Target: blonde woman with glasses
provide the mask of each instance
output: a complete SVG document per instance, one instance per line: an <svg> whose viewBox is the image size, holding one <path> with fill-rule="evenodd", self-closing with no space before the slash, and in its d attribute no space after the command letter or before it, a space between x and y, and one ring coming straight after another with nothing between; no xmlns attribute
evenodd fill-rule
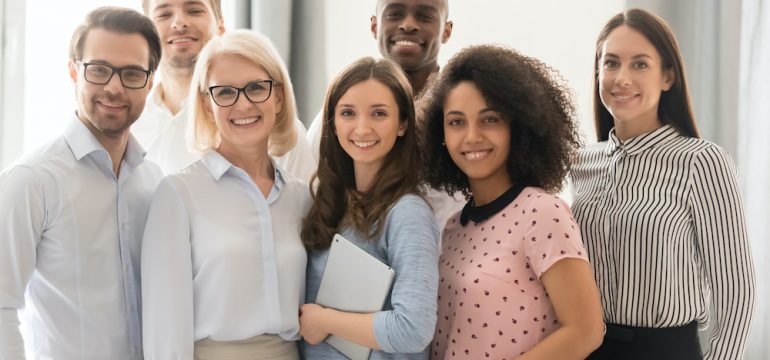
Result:
<svg viewBox="0 0 770 360"><path fill-rule="evenodd" d="M306 256L299 234L301 220L311 205L307 184L293 178L277 166L273 157L286 153L295 143L295 102L287 70L269 40L251 31L232 31L210 41L201 52L194 72L190 96L193 107L190 134L192 148L202 153L202 159L163 180L153 200L144 239L142 262L144 317L144 350L146 359L298 359L298 310L304 295Z"/></svg>

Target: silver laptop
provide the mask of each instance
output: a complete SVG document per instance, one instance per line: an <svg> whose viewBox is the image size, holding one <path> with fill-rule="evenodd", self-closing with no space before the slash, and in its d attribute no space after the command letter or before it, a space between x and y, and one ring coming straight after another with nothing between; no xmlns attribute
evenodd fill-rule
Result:
<svg viewBox="0 0 770 360"><path fill-rule="evenodd" d="M390 267L338 234L333 238L328 258L316 300L320 305L348 312L369 313L381 311L386 300L396 272ZM330 335L325 341L352 360L363 360L368 359L371 349L365 347L336 336Z"/></svg>

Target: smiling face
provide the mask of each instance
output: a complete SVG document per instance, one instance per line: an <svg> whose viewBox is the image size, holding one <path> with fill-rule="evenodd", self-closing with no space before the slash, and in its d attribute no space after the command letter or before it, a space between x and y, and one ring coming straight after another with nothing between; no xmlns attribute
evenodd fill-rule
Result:
<svg viewBox="0 0 770 360"><path fill-rule="evenodd" d="M84 65L70 61L69 66L70 77L76 85L77 109L77 114L80 119L91 131L98 138L106 137L113 138L124 135L128 131L129 127L142 113L147 95L152 86L152 75L144 87L139 89L128 89L123 86L119 75L115 72L107 84L99 85L88 82L84 77ZM118 68L131 68L147 70L149 62L150 54L148 43L140 33L126 34L108 31L102 28L94 28L88 33L84 43L81 62L102 64Z"/></svg>
<svg viewBox="0 0 770 360"><path fill-rule="evenodd" d="M351 86L338 101L334 108L334 127L336 135L341 147L352 159L357 180L365 172L368 178L374 177L381 167L385 157L393 148L398 136L403 136L406 128L406 122L400 120L398 105L392 92L386 85L374 79L370 79Z"/></svg>
<svg viewBox="0 0 770 360"><path fill-rule="evenodd" d="M653 45L644 35L626 25L618 27L609 34L603 44L599 61L599 92L602 102L614 119L617 134L621 139L636 136L653 130L661 126L658 111L661 93L670 89L673 83L674 76L672 70L663 68L661 57Z"/></svg>
<svg viewBox="0 0 770 360"><path fill-rule="evenodd" d="M157 28L162 46L162 63L174 69L192 69L198 55L202 48L211 38L224 32L224 24L222 19L217 20L209 0L154 0L149 3L149 16Z"/></svg>
<svg viewBox="0 0 770 360"><path fill-rule="evenodd" d="M438 66L437 59L441 45L449 39L452 29L452 23L446 20L447 9L445 0L381 0L377 7L377 16L373 16L371 20L371 30L378 42L381 55L396 62L407 72L412 72L426 68L434 69Z"/></svg>
<svg viewBox="0 0 770 360"><path fill-rule="evenodd" d="M510 149L510 125L503 119L502 114L489 106L486 100L473 82L463 81L448 93L444 106L444 135L446 148L453 161L467 177L471 188L490 185L506 188L512 184L506 166Z"/></svg>
<svg viewBox="0 0 770 360"><path fill-rule="evenodd" d="M218 149L220 153L237 152L255 148L266 152L269 137L276 120L276 114L281 111L283 104L283 87L279 85L274 85L272 92L266 101L252 104L242 92L232 106L222 107L216 104L211 97L207 95L206 107L212 114L218 131L221 137L221 142ZM230 86L241 88L254 81L271 80L267 72L261 67L238 55L217 56L213 61L209 73L208 86Z"/></svg>

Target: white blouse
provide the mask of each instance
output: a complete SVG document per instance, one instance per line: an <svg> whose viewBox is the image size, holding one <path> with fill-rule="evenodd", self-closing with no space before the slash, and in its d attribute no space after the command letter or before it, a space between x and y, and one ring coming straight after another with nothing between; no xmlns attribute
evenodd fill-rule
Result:
<svg viewBox="0 0 770 360"><path fill-rule="evenodd" d="M200 160L176 174L168 176L161 182L152 203L145 231L142 253L142 281L144 353L146 359L193 359L194 342L206 338L221 341L240 340L263 334L277 334L288 341L298 339L298 310L304 299L306 253L299 236L301 222L311 204L309 189L304 182L288 177L273 163L276 170L274 186L266 200L245 171L232 165L217 152L211 151Z"/></svg>

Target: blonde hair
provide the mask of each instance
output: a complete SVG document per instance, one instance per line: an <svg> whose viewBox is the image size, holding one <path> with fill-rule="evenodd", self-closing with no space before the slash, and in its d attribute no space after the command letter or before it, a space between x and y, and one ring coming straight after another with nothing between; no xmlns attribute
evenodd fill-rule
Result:
<svg viewBox="0 0 770 360"><path fill-rule="evenodd" d="M204 47L200 53L195 67L190 87L190 99L192 106L188 129L188 142L191 150L201 153L214 149L219 145L221 138L212 115L205 102L211 101L208 89L209 71L214 62L220 57L229 56L240 56L265 70L273 82L273 97L276 91L282 91L284 96L282 110L276 114L276 120L269 137L268 146L268 153L273 156L279 156L283 155L293 148L296 142L296 130L294 122L297 116L296 104L292 85L286 67L271 41L263 35L250 30L231 30L221 36L212 38Z"/></svg>

